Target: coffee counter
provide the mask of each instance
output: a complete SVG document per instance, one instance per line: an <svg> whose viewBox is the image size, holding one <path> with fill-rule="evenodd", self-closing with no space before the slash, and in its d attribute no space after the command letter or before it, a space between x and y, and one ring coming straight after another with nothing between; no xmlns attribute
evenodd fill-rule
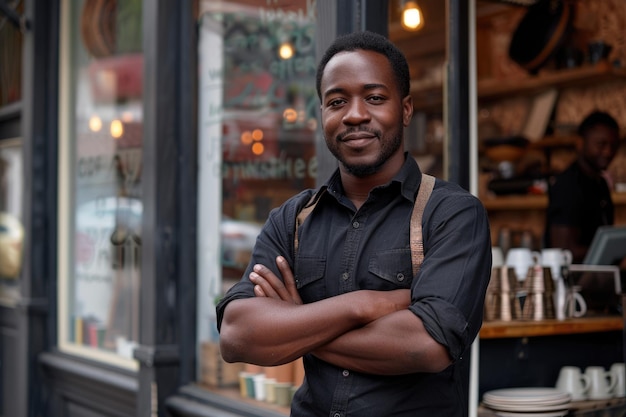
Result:
<svg viewBox="0 0 626 417"><path fill-rule="evenodd" d="M512 338L574 334L613 331L622 331L624 324L622 316L604 316L600 317L586 317L573 319L561 320L525 321L498 321L484 322L480 332L480 339Z"/></svg>

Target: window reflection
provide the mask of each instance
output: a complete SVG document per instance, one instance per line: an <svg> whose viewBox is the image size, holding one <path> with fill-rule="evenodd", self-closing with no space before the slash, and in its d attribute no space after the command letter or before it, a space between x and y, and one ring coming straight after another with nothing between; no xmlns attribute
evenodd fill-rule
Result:
<svg viewBox="0 0 626 417"><path fill-rule="evenodd" d="M14 305L19 297L17 282L22 266L24 231L21 221L22 211L23 178L22 167L22 156L21 139L0 141L0 303Z"/></svg>
<svg viewBox="0 0 626 417"><path fill-rule="evenodd" d="M257 236L270 211L301 190L315 187L317 168L315 145L319 104L315 87L315 0L245 0L217 2L206 0L200 2L199 25L199 148L200 160L199 197L198 334L200 359L199 380L212 388L238 385L237 367L220 362L215 321L215 300L219 299L226 289L240 278L248 263Z"/></svg>
<svg viewBox="0 0 626 417"><path fill-rule="evenodd" d="M85 0L78 2L64 1L63 8L64 29L61 57L68 57L61 64L61 125L60 188L61 244L60 281L60 346L71 351L129 366L135 366L131 353L138 340L138 327L142 206L141 195L142 139L143 131L142 94L143 55L141 49L141 0L116 1Z"/></svg>

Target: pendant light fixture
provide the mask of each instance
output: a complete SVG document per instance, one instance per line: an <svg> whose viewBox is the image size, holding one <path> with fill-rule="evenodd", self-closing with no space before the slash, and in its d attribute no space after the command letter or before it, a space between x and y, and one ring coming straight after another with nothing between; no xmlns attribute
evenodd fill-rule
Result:
<svg viewBox="0 0 626 417"><path fill-rule="evenodd" d="M413 0L402 0L402 13L401 22L402 26L405 30L412 31L416 31L422 28L424 24L424 18L423 13L417 2Z"/></svg>

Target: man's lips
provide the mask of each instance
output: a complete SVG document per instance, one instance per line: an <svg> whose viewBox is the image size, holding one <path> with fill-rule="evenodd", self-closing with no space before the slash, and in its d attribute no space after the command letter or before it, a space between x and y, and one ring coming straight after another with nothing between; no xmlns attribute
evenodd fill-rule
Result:
<svg viewBox="0 0 626 417"><path fill-rule="evenodd" d="M359 132L353 132L345 134L340 136L340 140L343 142L361 141L365 141L378 138L377 137L377 135L373 133L369 132L361 131L357 131Z"/></svg>

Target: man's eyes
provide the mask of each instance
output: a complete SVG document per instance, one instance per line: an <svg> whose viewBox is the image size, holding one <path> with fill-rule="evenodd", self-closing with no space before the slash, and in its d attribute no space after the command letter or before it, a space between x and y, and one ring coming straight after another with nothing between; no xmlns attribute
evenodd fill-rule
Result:
<svg viewBox="0 0 626 417"><path fill-rule="evenodd" d="M328 101L328 106L331 107L335 107L340 106L346 104L346 100L342 98L341 99L337 98L338 99L333 99ZM381 103L385 101L385 97L378 95L374 95L367 97L366 100L368 102L377 103L375 104Z"/></svg>
<svg viewBox="0 0 626 417"><path fill-rule="evenodd" d="M376 95L377 96L371 96L367 98L368 101L375 102L380 102L384 101L384 98L385 97Z"/></svg>
<svg viewBox="0 0 626 417"><path fill-rule="evenodd" d="M345 103L345 100L343 99L333 99L329 101L328 104L329 107L335 107L341 105Z"/></svg>

